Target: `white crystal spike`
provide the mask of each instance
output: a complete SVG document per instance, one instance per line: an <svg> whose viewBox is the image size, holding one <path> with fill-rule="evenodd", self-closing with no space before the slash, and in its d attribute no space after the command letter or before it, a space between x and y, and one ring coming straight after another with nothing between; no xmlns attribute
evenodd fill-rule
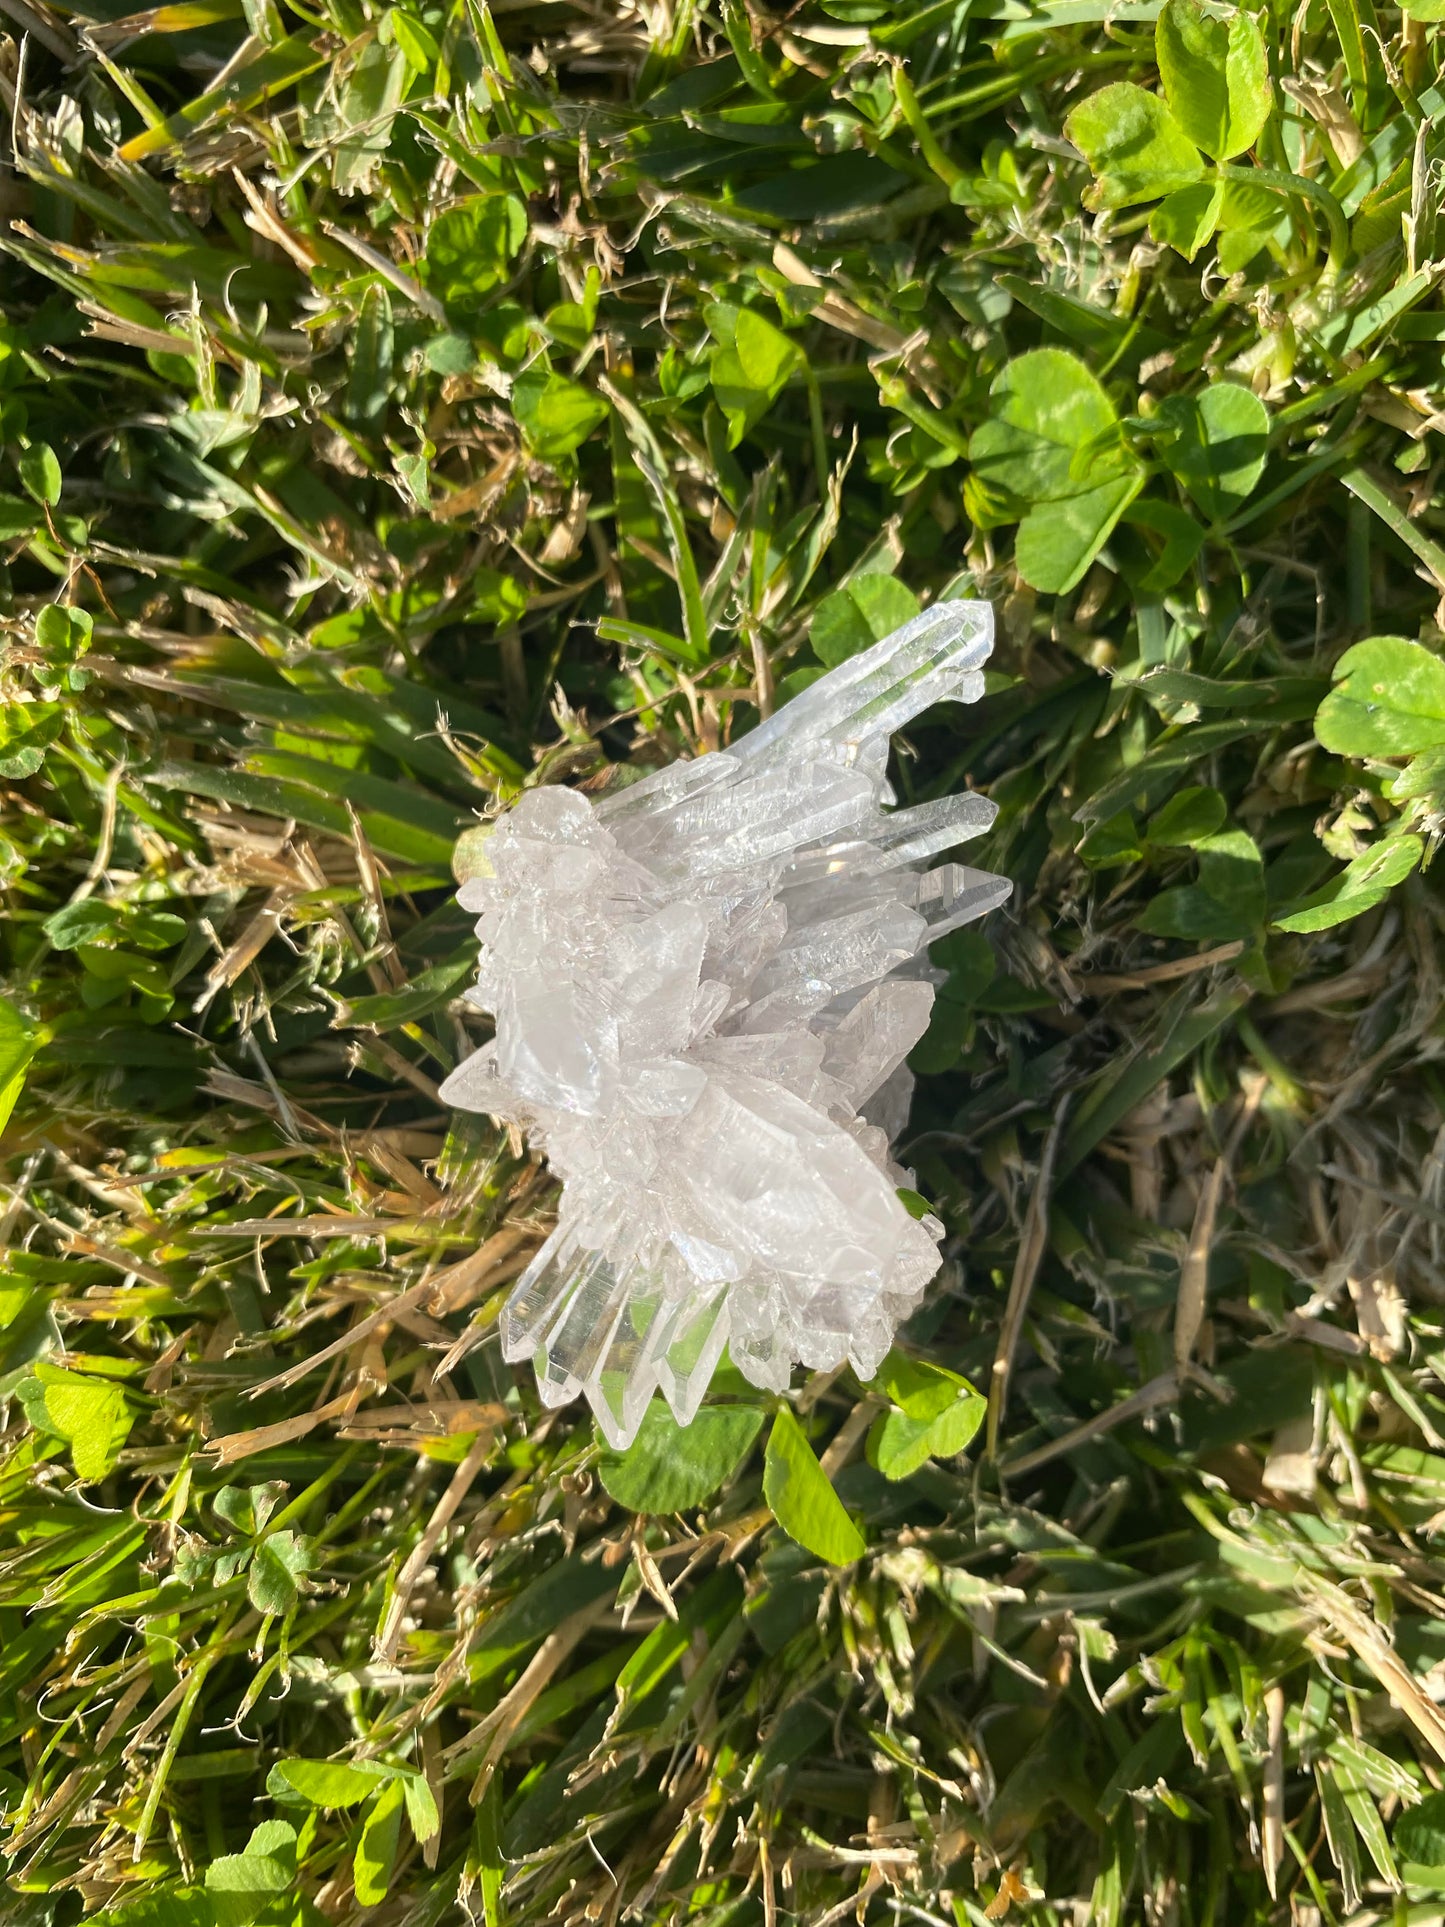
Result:
<svg viewBox="0 0 1445 1927"><path fill-rule="evenodd" d="M989 828L996 806L971 792L896 811L885 774L890 734L933 702L977 700L994 628L985 602L942 602L823 678L728 749L665 769L597 803L558 787L527 791L487 839L490 874L466 883L460 900L479 914L480 974L469 1001L494 1015L497 1034L442 1085L445 1100L522 1126L563 1183L558 1226L514 1288L500 1322L505 1357L533 1363L544 1404L586 1395L609 1444L626 1446L658 1390L683 1424L694 1416L724 1349L755 1384L781 1391L796 1361L816 1369L848 1362L868 1378L939 1265L937 1221L913 1219L896 1194L908 1176L889 1160L888 1139L905 1118L911 1080L903 1060L926 1029L934 993L926 946L1007 899L1007 880L936 857Z"/></svg>

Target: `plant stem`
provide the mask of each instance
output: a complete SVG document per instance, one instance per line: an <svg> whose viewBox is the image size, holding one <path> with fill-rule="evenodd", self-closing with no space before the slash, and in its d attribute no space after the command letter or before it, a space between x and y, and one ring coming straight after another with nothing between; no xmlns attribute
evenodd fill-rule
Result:
<svg viewBox="0 0 1445 1927"><path fill-rule="evenodd" d="M1298 174L1266 168L1221 164L1217 170L1224 179L1267 189L1283 195L1300 197L1309 202L1323 214L1329 235L1326 263L1322 281L1333 281L1342 269L1350 247L1349 229L1343 211L1335 198L1322 184Z"/></svg>

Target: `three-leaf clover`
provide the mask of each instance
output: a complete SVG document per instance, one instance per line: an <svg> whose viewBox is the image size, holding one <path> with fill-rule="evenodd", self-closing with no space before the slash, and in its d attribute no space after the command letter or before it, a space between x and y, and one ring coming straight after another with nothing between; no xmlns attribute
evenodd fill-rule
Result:
<svg viewBox="0 0 1445 1927"><path fill-rule="evenodd" d="M1014 552L1019 574L1037 590L1065 593L1083 577L1125 510L1142 488L1146 469L1126 442L1115 406L1100 382L1076 356L1058 348L1041 348L1009 362L992 384L990 417L975 431L968 451L976 476L988 492L1024 505Z"/></svg>
<svg viewBox="0 0 1445 1927"><path fill-rule="evenodd" d="M1097 177L1085 200L1095 208L1112 209L1158 200L1150 222L1150 235L1192 259L1219 228L1246 225L1250 233L1262 233L1257 207L1221 169L1253 147L1270 115L1272 100L1265 45L1257 23L1244 11L1224 17L1192 0L1167 0L1156 25L1156 59L1163 89L1162 98L1131 82L1112 83L1084 100L1067 118L1066 131Z"/></svg>

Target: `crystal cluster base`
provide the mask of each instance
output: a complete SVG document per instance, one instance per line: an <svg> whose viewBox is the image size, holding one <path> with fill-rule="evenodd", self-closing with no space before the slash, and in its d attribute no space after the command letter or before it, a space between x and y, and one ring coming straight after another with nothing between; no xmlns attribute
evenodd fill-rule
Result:
<svg viewBox="0 0 1445 1927"><path fill-rule="evenodd" d="M675 764L593 805L576 791L546 787L525 792L485 844L490 874L465 883L459 901L480 916L481 971L470 1001L495 1017L495 1037L447 1078L444 1100L522 1126L564 1183L558 1226L515 1287L501 1319L506 1357L533 1361L543 1402L555 1406L584 1393L613 1446L629 1444L656 1388L685 1425L695 1413L723 1350L756 1385L782 1391L795 1362L822 1369L848 1361L868 1379L939 1265L937 1220L913 1218L896 1194L908 1177L890 1161L890 1139L905 1122L911 1081L903 1060L927 1027L935 989L927 945L1007 899L1008 881L935 857L989 827L996 809L974 792L898 810L885 776L891 733L934 702L977 700L993 631L987 604L942 603L824 677L728 750Z"/></svg>

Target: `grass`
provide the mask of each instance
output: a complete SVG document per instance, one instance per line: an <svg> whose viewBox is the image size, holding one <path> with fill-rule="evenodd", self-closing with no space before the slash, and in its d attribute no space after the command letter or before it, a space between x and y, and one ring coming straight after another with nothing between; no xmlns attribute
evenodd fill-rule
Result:
<svg viewBox="0 0 1445 1927"><path fill-rule="evenodd" d="M0 1773L7 1924L220 1927L330 1922L1071 1923L1431 1922L1444 1910L1445 1139L1442 1120L1442 615L1439 9L1336 0L1260 17L1271 83L1240 84L1213 148L1175 90L1177 200L1118 186L1127 160L1098 90L1171 78L1154 0L805 0L805 5L176 0L149 13L5 0L0 532L5 1267L0 1275ZM720 1490L680 1514L633 1513L579 1413L544 1414L492 1335L506 1289L546 1230L553 1191L523 1147L437 1104L436 1084L478 1034L457 1003L474 951L450 892L454 840L527 781L580 781L717 747L896 612L954 588L988 594L1001 630L986 700L933 713L898 750L903 794L984 787L1002 807L979 861L1016 879L1014 905L950 950L907 1152L949 1231L947 1267L905 1345L991 1395L978 1442L889 1480L866 1439L890 1392L827 1375L791 1401L868 1548L834 1569L781 1532L764 1503L760 1412Z"/></svg>

